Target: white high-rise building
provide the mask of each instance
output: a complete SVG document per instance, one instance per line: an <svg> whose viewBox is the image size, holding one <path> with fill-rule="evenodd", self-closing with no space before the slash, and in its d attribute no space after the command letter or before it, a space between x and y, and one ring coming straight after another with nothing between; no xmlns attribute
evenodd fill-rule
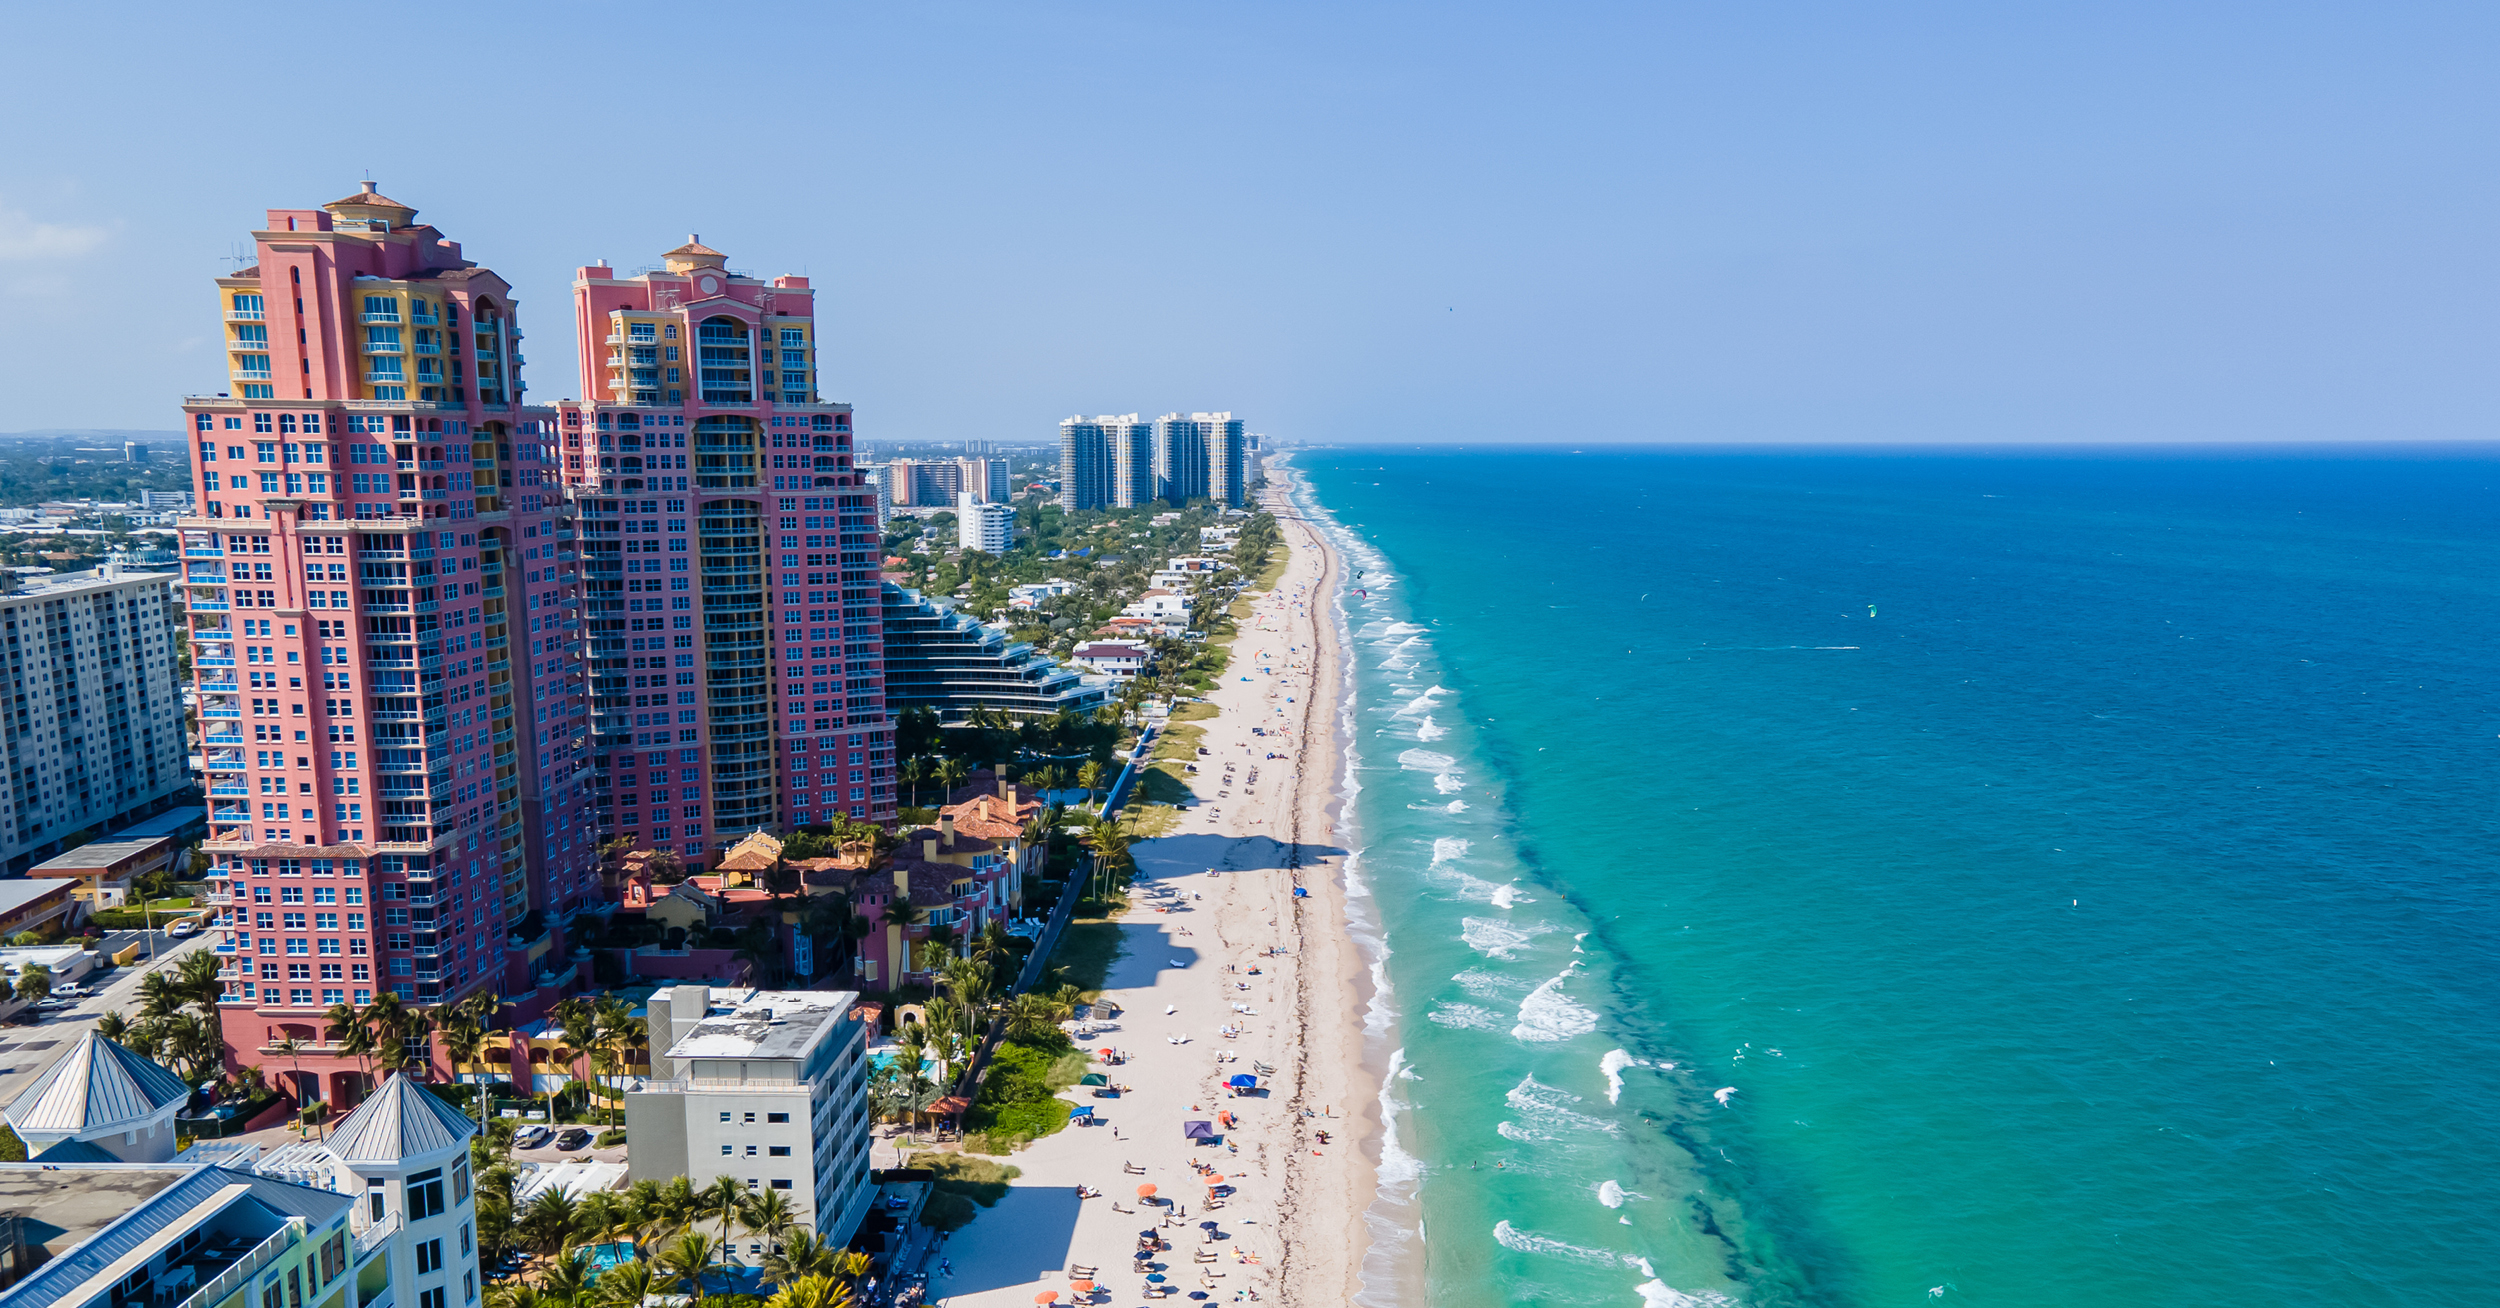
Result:
<svg viewBox="0 0 2500 1308"><path fill-rule="evenodd" d="M957 505L960 548L967 551L975 550L995 556L1003 556L1011 548L1014 534L1014 510L1006 504L979 502L968 491L959 496Z"/></svg>
<svg viewBox="0 0 2500 1308"><path fill-rule="evenodd" d="M0 857L9 876L61 851L62 838L87 829L115 827L159 811L190 784L170 608L176 576L166 573L124 572L112 565L102 570L41 579L24 589L0 594L0 739L4 739L8 765L0 786ZM317 695L320 669L274 666L250 670L252 687L266 687L274 701L282 685L301 701L309 678ZM202 680L232 683L242 680L231 667L209 674L204 657Z"/></svg>
<svg viewBox="0 0 2500 1308"><path fill-rule="evenodd" d="M871 1204L868 1025L851 1013L859 995L846 991L713 991L703 985L681 984L657 991L647 1004L654 1076L626 1095L630 1179L668 1183L683 1175L700 1190L722 1175L732 1177L752 1192L781 1191L791 1200L800 1224L837 1248L848 1242ZM766 1253L761 1236L742 1236L739 1258L753 1266Z"/></svg>

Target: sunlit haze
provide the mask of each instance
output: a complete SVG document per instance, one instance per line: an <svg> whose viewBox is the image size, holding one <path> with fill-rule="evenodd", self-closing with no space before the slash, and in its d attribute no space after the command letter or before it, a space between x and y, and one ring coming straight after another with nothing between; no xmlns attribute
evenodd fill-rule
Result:
<svg viewBox="0 0 2500 1308"><path fill-rule="evenodd" d="M0 427L174 428L180 396L224 388L212 283L268 207L307 207L351 193L367 174L518 287L532 401L578 395L566 294L577 264L645 265L692 232L757 274L806 273L825 291L824 396L856 403L866 439L1047 441L1068 413L1230 409L1278 441L2004 442L2468 439L2488 437L2495 390L2494 53L2500 10L2407 5L1529 5L335 6L277 13L195 5L29 6L12 13L0 187Z"/></svg>

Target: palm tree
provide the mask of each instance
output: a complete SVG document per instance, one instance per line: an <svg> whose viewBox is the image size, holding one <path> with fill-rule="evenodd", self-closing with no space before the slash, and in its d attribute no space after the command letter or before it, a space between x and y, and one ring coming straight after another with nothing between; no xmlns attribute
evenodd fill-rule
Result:
<svg viewBox="0 0 2500 1308"><path fill-rule="evenodd" d="M833 1275L837 1272L842 1250L825 1242L811 1230L799 1229L785 1232L761 1264L766 1281L785 1286L803 1277Z"/></svg>
<svg viewBox="0 0 2500 1308"><path fill-rule="evenodd" d="M275 1052L290 1059L292 1068L291 1077L291 1086L297 1099L298 1111L308 1106L301 1080L300 1056L304 1046L298 1038L289 1035L274 1042L270 1047Z"/></svg>
<svg viewBox="0 0 2500 1308"><path fill-rule="evenodd" d="M739 1216L748 1193L735 1178L724 1175L716 1178L697 1193L700 1210L707 1215L717 1215L721 1223L720 1243L724 1248L728 1245L731 1222Z"/></svg>
<svg viewBox="0 0 2500 1308"><path fill-rule="evenodd" d="M337 1046L338 1052L361 1060L367 1080L371 1078L371 1057L376 1048L373 1030L367 1023L367 1013L345 1002L330 1008L325 1014L327 1025L326 1036Z"/></svg>
<svg viewBox="0 0 2500 1308"><path fill-rule="evenodd" d="M637 1260L613 1266L600 1274L596 1287L596 1302L609 1308L640 1308L650 1295L665 1293L665 1282L650 1264Z"/></svg>
<svg viewBox="0 0 2500 1308"><path fill-rule="evenodd" d="M130 1023L117 1010L103 1014L96 1024L96 1032L105 1039L121 1043L130 1032Z"/></svg>
<svg viewBox="0 0 2500 1308"><path fill-rule="evenodd" d="M162 971L148 973L142 980L139 989L142 1017L150 1019L170 1018L180 1012L187 1002L187 997L171 975Z"/></svg>
<svg viewBox="0 0 2500 1308"><path fill-rule="evenodd" d="M853 1301L851 1290L829 1275L808 1275L783 1284L775 1294L765 1301L765 1308L847 1308Z"/></svg>
<svg viewBox="0 0 2500 1308"><path fill-rule="evenodd" d="M1035 994L1022 994L1009 1001L1006 1011L1006 1033L1011 1040L1032 1041L1051 1031L1056 1026L1055 1006L1049 998Z"/></svg>
<svg viewBox="0 0 2500 1308"><path fill-rule="evenodd" d="M490 1288L488 1295L488 1308L557 1308L553 1301L542 1295L535 1286L523 1281L508 1281Z"/></svg>
<svg viewBox="0 0 2500 1308"><path fill-rule="evenodd" d="M688 1293L698 1305L703 1301L705 1294L703 1277L717 1262L721 1244L702 1232L688 1230L664 1247L658 1258L659 1269Z"/></svg>
<svg viewBox="0 0 2500 1308"><path fill-rule="evenodd" d="M762 1235L775 1246L792 1232L800 1217L796 1208L785 1191L765 1190L746 1195L741 1201L740 1222L747 1230Z"/></svg>
<svg viewBox="0 0 2500 1308"><path fill-rule="evenodd" d="M220 961L212 951L203 949L184 956L174 969L177 984L186 992L190 1002L206 1011L214 1012L224 993L225 985Z"/></svg>
<svg viewBox="0 0 2500 1308"><path fill-rule="evenodd" d="M456 1078L469 1073L484 1046L485 1034L465 1003L445 1021L442 1028L446 1052L452 1063ZM479 1084L476 1088L481 1124L485 1119L485 1087Z"/></svg>
<svg viewBox="0 0 2500 1308"><path fill-rule="evenodd" d="M1100 761L1090 759L1077 768L1077 782L1087 793L1087 804L1093 803L1096 794L1103 786L1106 779L1104 766Z"/></svg>
<svg viewBox="0 0 2500 1308"><path fill-rule="evenodd" d="M900 777L911 790L914 806L919 807L920 790L920 783L929 776L930 768L928 760L921 756L914 756L903 763L899 772Z"/></svg>
<svg viewBox="0 0 2500 1308"><path fill-rule="evenodd" d="M559 1186L545 1191L536 1196L519 1215L518 1225L528 1245L544 1256L555 1257L572 1244L577 1204Z"/></svg>
<svg viewBox="0 0 2500 1308"><path fill-rule="evenodd" d="M564 1305L575 1305L585 1301L591 1289L592 1276L589 1253L577 1250L559 1257L539 1270L539 1285L542 1294Z"/></svg>
<svg viewBox="0 0 2500 1308"><path fill-rule="evenodd" d="M949 757L940 761L936 769L936 776L943 788L942 801L951 798L957 788L963 784L968 774L968 769L964 761L958 758Z"/></svg>

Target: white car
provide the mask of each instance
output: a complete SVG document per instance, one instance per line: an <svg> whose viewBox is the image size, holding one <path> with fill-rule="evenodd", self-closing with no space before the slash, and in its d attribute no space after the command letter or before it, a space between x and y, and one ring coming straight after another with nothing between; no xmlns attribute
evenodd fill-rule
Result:
<svg viewBox="0 0 2500 1308"><path fill-rule="evenodd" d="M197 933L200 928L197 919L185 918L175 922L169 929L171 935L177 937L187 937Z"/></svg>

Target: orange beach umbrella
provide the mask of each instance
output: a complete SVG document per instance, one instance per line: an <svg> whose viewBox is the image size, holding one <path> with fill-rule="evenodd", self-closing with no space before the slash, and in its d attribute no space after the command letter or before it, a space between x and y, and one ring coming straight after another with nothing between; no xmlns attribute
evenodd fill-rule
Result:
<svg viewBox="0 0 2500 1308"><path fill-rule="evenodd" d="M1036 1304L1046 1305L1054 1303L1058 1297L1058 1291L1046 1290L1036 1294L1034 1300Z"/></svg>
<svg viewBox="0 0 2500 1308"><path fill-rule="evenodd" d="M1096 1288L1092 1280L1078 1280L1071 1283L1071 1288L1075 1291L1081 1293L1090 1293Z"/></svg>
<svg viewBox="0 0 2500 1308"><path fill-rule="evenodd" d="M1157 1191L1157 1186L1151 1183L1147 1183L1136 1186L1136 1195L1141 1198L1152 1197Z"/></svg>
<svg viewBox="0 0 2500 1308"><path fill-rule="evenodd" d="M1222 1174L1209 1174L1205 1179L1205 1184L1211 1187L1224 1184L1226 1179Z"/></svg>

